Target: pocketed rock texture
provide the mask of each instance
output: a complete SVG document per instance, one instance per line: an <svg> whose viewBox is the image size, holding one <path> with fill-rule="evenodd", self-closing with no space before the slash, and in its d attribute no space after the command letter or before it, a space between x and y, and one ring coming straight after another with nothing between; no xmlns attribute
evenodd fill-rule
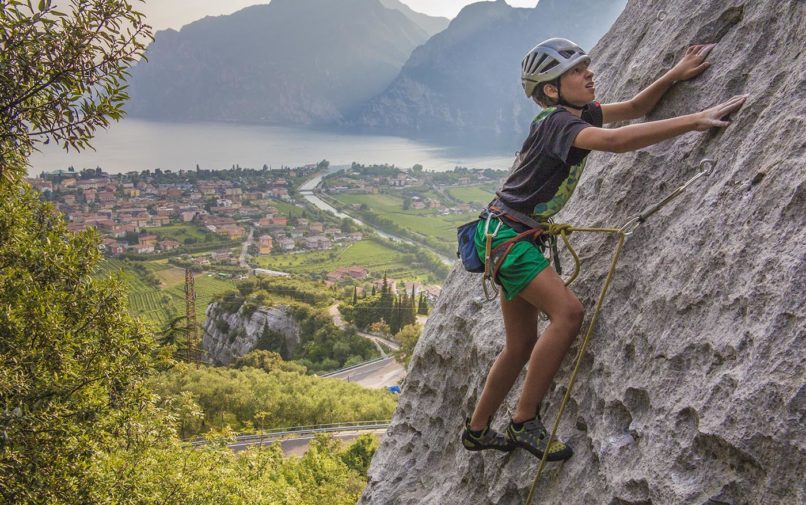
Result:
<svg viewBox="0 0 806 505"><path fill-rule="evenodd" d="M688 44L719 42L709 58L713 66L693 81L676 84L648 120L696 112L738 94L751 94L727 130L691 133L632 154L592 154L578 191L557 221L590 226L618 226L695 175L703 157L717 160L715 171L655 215L628 240L558 433L575 447L575 456L564 464L548 463L533 504L806 504L806 419L804 306L806 239L806 193L804 147L806 115L806 67L804 63L804 1L632 1L592 53L601 102L628 99L678 60ZM539 462L525 451L469 453L458 443L463 421L473 410L489 368L505 341L498 302L484 303L478 275L466 273L457 265L449 276L414 354L403 393L388 433L371 464L361 504L523 504ZM572 288L591 314L609 265L615 239L580 233L571 237L582 258L582 275ZM564 392L580 337L565 361L542 407L550 427ZM523 373L492 424L502 430L522 384Z"/></svg>
<svg viewBox="0 0 806 505"><path fill-rule="evenodd" d="M227 365L256 348L261 337L275 336L284 339L287 350L292 352L300 342L300 330L299 325L285 306L267 307L252 307L248 304L243 304L237 312L233 313L224 312L220 304L214 303L208 306L207 319L202 340L202 346L206 361L216 365Z"/></svg>

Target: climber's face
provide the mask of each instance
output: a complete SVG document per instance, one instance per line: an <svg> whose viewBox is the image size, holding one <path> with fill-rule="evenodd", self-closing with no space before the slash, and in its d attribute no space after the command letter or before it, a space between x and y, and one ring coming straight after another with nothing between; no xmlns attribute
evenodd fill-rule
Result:
<svg viewBox="0 0 806 505"><path fill-rule="evenodd" d="M588 69L588 63L580 63L563 74L560 78L560 88L563 99L572 104L580 106L595 100L595 85L593 79L594 74Z"/></svg>

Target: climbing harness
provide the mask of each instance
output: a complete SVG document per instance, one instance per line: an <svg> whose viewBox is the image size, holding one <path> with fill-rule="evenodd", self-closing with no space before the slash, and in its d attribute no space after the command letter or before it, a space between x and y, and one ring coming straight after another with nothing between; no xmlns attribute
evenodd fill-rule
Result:
<svg viewBox="0 0 806 505"><path fill-rule="evenodd" d="M710 175L715 165L715 160L705 158L700 163L701 171L658 203L649 207L619 228L591 228L552 224L548 229L548 233L560 234L567 248L574 258L575 264L574 273L565 285L570 285L576 278L579 272L580 261L578 256L572 247L568 239L568 235L573 232L584 232L616 234L618 239L617 245L595 309L581 345L578 350L573 369L548 440L547 447L555 437L563 414L569 400L582 360L601 310L602 305L614 275L616 267L626 239L648 218L686 190L691 184L701 177ZM536 493L539 481L547 460L548 451L545 451L539 465L525 505L530 505Z"/></svg>
<svg viewBox="0 0 806 505"><path fill-rule="evenodd" d="M497 297L499 292L495 282L500 267L512 248L519 242L527 240L539 248L542 253L547 254L550 263L554 261L556 271L562 276L562 267L560 261L557 242L557 236L562 229L566 229L568 225L556 225L550 217L547 221L541 222L537 221L531 217L510 208L500 200L496 200L482 212L481 218L486 219L485 228L485 249L484 274L482 278L482 285L487 301L491 301ZM500 228L502 222L520 233L492 249L492 244ZM498 218L498 224L493 232L489 232L491 218Z"/></svg>

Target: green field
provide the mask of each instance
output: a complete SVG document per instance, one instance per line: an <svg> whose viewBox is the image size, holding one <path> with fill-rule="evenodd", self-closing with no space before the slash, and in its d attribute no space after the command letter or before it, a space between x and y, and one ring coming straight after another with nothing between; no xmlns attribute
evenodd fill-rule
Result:
<svg viewBox="0 0 806 505"><path fill-rule="evenodd" d="M453 250L457 227L477 217L478 211L456 214L443 215L437 210L431 209L411 210L403 210L403 201L402 197L386 194L339 194L334 196L338 201L344 204L365 204L373 213L390 220L397 225L410 231L417 235L420 241L432 248L444 254L451 254Z"/></svg>
<svg viewBox="0 0 806 505"><path fill-rule="evenodd" d="M219 278L215 273L200 273L194 275L194 284L196 295L196 313L197 323L203 325L206 319L205 314L207 307L216 295L230 290L235 289L235 281L230 279L225 279ZM185 305L184 282L184 283L162 291L173 297L175 303L181 304L183 315Z"/></svg>
<svg viewBox="0 0 806 505"><path fill-rule="evenodd" d="M324 251L277 254L255 258L255 262L262 268L281 271L295 274L326 273L335 270L339 267L360 266L365 268L372 274L381 275L385 273L394 279L424 281L426 277L422 268L417 268L416 258L412 255L400 252L385 245L381 241L369 239L357 242L347 246Z"/></svg>
<svg viewBox="0 0 806 505"><path fill-rule="evenodd" d="M100 264L96 274L100 278L119 273L128 292L129 308L132 314L145 320L153 322L162 327L172 319L185 313L185 300L184 287L185 275L184 270L170 265L164 260L137 262L156 275L162 285L158 288L153 286L137 271L124 261L116 259L106 259ZM234 281L211 276L213 274L195 274L196 308L197 323L204 324L206 307L215 295L234 288Z"/></svg>
<svg viewBox="0 0 806 505"><path fill-rule="evenodd" d="M162 240L168 239L175 240L184 245L186 239L192 238L198 243L205 243L226 242L226 238L216 235L205 228L190 224L174 224L172 225L150 228L147 231L156 235Z"/></svg>
<svg viewBox="0 0 806 505"><path fill-rule="evenodd" d="M290 218L293 217L300 217L305 210L304 208L301 208L294 204L272 199L267 200L262 201L276 208L279 214Z"/></svg>
<svg viewBox="0 0 806 505"><path fill-rule="evenodd" d="M469 186L469 187L448 188L447 193L456 200L467 203L477 204L481 207L489 203L495 195L494 189L490 187Z"/></svg>

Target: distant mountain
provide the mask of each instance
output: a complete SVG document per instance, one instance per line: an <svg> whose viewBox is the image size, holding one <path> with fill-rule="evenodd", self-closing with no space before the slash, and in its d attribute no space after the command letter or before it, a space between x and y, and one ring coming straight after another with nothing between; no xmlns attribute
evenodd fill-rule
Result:
<svg viewBox="0 0 806 505"><path fill-rule="evenodd" d="M354 108L385 89L396 76L414 49L447 24L447 20L417 14L396 0L273 0L267 5L256 5L227 16L208 17L183 27L181 31L169 30L159 32L148 50L148 60L135 66L129 79L131 100L126 108L132 116L169 120L208 120L296 125L320 124L341 119L343 111Z"/></svg>
<svg viewBox="0 0 806 505"><path fill-rule="evenodd" d="M365 132L411 136L434 140L469 143L492 143L515 147L528 128L529 122L538 109L524 97L520 82L520 62L524 54L541 40L556 36L572 39L588 51L606 33L625 6L627 0L540 0L536 8L514 8L500 0L495 2L480 2L466 6L446 29L415 50L399 75L385 91L351 113L341 126Z"/></svg>
<svg viewBox="0 0 806 505"><path fill-rule="evenodd" d="M419 26L431 36L445 29L448 25L450 20L446 18L429 16L425 14L419 13L413 10L406 5L397 0L380 0L380 3L387 8L397 10L404 14L408 18Z"/></svg>

